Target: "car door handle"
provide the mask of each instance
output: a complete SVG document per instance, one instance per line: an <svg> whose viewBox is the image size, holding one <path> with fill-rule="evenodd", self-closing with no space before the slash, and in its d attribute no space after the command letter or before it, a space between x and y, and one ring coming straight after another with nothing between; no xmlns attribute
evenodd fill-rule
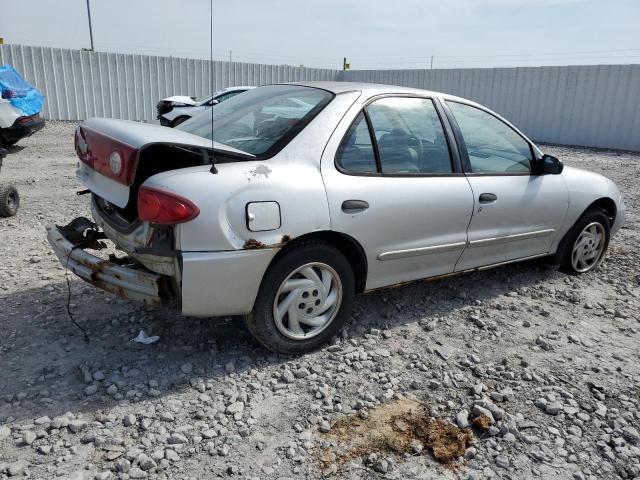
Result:
<svg viewBox="0 0 640 480"><path fill-rule="evenodd" d="M482 203L491 203L496 201L498 196L492 193L482 193L479 197L479 202Z"/></svg>
<svg viewBox="0 0 640 480"><path fill-rule="evenodd" d="M345 200L342 204L341 208L343 212L348 213L358 213L364 211L370 207L367 201L361 200Z"/></svg>

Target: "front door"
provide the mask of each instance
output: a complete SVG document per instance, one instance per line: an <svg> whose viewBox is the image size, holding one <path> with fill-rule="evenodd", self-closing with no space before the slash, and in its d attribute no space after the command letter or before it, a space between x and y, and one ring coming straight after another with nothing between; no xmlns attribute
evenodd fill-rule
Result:
<svg viewBox="0 0 640 480"><path fill-rule="evenodd" d="M464 168L473 191L474 211L468 230L468 246L456 266L456 271L547 254L563 223L568 207L568 191L561 175L541 175L536 172L536 153L531 144L509 125L491 113L475 106L460 102L446 101L447 105L454 118L462 137L460 141Z"/></svg>
<svg viewBox="0 0 640 480"><path fill-rule="evenodd" d="M470 186L460 167L456 168L457 152L450 147L451 137L445 134L438 109L431 98L403 97L383 97L371 103L361 110L355 111L338 126L322 157L322 172L329 202L332 230L348 234L362 245L368 261L367 289L453 272L455 264L467 243L466 231L473 209L473 199Z"/></svg>

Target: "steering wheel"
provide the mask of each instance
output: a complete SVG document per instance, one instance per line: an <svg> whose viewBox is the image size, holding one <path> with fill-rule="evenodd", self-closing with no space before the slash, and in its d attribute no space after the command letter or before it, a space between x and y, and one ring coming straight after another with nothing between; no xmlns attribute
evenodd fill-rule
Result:
<svg viewBox="0 0 640 480"><path fill-rule="evenodd" d="M415 149L418 155L418 159L422 159L424 155L424 146L422 140L418 137L414 135L407 135L406 139L407 143L407 145Z"/></svg>

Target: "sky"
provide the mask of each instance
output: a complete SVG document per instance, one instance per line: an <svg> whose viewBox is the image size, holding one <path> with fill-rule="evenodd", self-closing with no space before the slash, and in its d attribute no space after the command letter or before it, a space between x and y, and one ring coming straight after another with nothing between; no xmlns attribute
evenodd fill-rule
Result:
<svg viewBox="0 0 640 480"><path fill-rule="evenodd" d="M583 64L640 63L640 0L241 0L213 0L214 18L213 29L214 59L228 59L230 50L234 61L341 68L345 56L353 69L430 68L433 55L433 68L452 68ZM210 0L90 0L95 50L100 51L197 58L210 58ZM72 48L90 47L86 0L0 0L0 35L6 43Z"/></svg>

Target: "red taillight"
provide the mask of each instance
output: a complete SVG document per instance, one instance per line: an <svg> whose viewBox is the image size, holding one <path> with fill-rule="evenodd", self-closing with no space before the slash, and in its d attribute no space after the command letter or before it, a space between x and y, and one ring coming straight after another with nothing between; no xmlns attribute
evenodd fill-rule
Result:
<svg viewBox="0 0 640 480"><path fill-rule="evenodd" d="M200 212L197 206L190 201L177 195L147 187L141 187L138 192L138 196L137 205L139 218L143 221L147 221L152 223L166 225L184 223L197 217Z"/></svg>

